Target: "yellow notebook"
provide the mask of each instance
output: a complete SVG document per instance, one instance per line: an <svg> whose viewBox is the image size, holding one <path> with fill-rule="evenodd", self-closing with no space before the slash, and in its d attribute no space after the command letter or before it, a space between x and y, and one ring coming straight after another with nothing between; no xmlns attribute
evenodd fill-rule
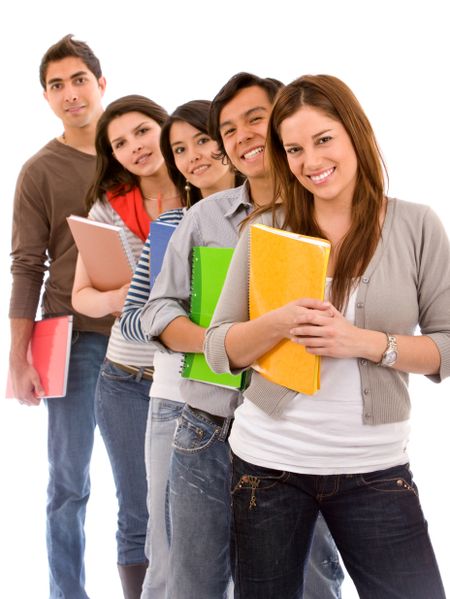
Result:
<svg viewBox="0 0 450 599"><path fill-rule="evenodd" d="M255 223L250 230L250 269L249 292L250 319L254 319L263 314L296 299L307 297L324 300L327 267L330 250L330 242L323 239L305 236ZM305 394L314 394L320 387L320 357L309 354L303 346L286 339L282 341L256 361L252 367L264 377L273 382Z"/></svg>

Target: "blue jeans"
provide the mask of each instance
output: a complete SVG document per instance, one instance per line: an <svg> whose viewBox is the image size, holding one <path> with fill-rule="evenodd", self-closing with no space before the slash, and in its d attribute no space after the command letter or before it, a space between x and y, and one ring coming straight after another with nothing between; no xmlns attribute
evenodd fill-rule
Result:
<svg viewBox="0 0 450 599"><path fill-rule="evenodd" d="M167 599L224 599L229 596L232 570L230 552L231 508L231 458L229 445L227 441L231 420L226 420L223 426L219 426L206 417L194 413L188 406L184 406L181 418L175 434L169 480L172 533L170 549ZM324 525L317 529L311 558L315 561L308 567L307 599L335 599L340 597L340 585L342 575L334 543ZM286 597L281 592L276 598Z"/></svg>
<svg viewBox="0 0 450 599"><path fill-rule="evenodd" d="M303 572L319 509L327 523L361 599L444 599L445 595L414 483L407 465L367 474L317 476L290 473L254 466L233 455L233 516L237 555L236 596L243 599L298 599L303 597Z"/></svg>
<svg viewBox="0 0 450 599"><path fill-rule="evenodd" d="M50 580L50 599L88 599L84 589L85 579L84 557L85 543L84 527L86 507L90 492L89 466L93 447L95 426L94 403L94 394L99 370L104 357L109 337L100 334L73 331L67 391L65 398L50 398L45 400L48 412L48 445L49 479L47 494L47 528L46 533Z"/></svg>
<svg viewBox="0 0 450 599"><path fill-rule="evenodd" d="M181 414L184 403L158 398L152 396L147 424L145 444L145 457L147 474L148 496L147 503L149 514L145 552L149 562L142 590L141 599L165 599L168 573L169 547L171 533L169 513L169 499L168 488L169 468L172 451L172 441L176 429L177 421Z"/></svg>
<svg viewBox="0 0 450 599"><path fill-rule="evenodd" d="M105 359L98 378L95 401L95 412L99 428L107 450L112 469L118 503L117 558L118 564L123 565L141 564L147 562L144 550L148 516L146 501L147 490L144 455L145 432L149 406L149 394L152 381L141 378L140 375L129 374Z"/></svg>

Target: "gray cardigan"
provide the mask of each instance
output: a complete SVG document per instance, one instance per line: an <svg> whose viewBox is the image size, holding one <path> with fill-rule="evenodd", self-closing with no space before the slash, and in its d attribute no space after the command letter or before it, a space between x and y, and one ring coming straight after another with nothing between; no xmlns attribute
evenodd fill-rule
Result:
<svg viewBox="0 0 450 599"><path fill-rule="evenodd" d="M450 243L441 222L430 207L389 198L382 236L374 255L360 280L357 292L355 326L402 335L413 335L419 325L421 334L431 337L439 349L441 360L439 374L428 377L438 383L450 374ZM249 237L247 228L240 240L232 260L226 282L205 340L205 354L210 367L217 372L231 372L224 344L226 333L233 323L248 320L248 255ZM408 374L394 369L379 367L366 359L358 359L364 408L363 417L364 424L377 424L401 421L409 418L410 404L408 389ZM252 370L251 382L245 393L246 397L269 414L278 414L297 392L268 381ZM267 213L254 221L272 225L271 215Z"/></svg>

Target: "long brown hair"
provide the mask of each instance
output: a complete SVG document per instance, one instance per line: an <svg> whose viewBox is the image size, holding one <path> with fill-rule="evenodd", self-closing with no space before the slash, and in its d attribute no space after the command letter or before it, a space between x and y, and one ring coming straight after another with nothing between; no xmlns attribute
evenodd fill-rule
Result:
<svg viewBox="0 0 450 599"><path fill-rule="evenodd" d="M162 127L168 116L164 108L149 98L139 95L128 95L117 99L109 104L98 121L96 128L95 145L97 158L96 163L96 171L94 180L86 195L86 206L88 211L97 200L105 202L105 193L112 190L118 195L125 194L133 188L139 186L139 177L128 171L115 159L108 135L109 124L115 119L131 112L138 112L153 120Z"/></svg>
<svg viewBox="0 0 450 599"><path fill-rule="evenodd" d="M285 208L282 228L307 235L325 237L315 218L313 194L301 185L290 170L280 133L280 127L283 121L304 106L312 106L343 125L351 140L357 159L357 178L352 203L351 226L338 248L336 264L331 290L331 300L340 311L344 308L352 288L353 279L362 275L374 253L381 234L379 219L384 199L384 177L386 169L370 123L361 106L351 90L338 78L327 75L305 75L280 90L271 113L266 144L270 167L274 183L274 199L269 206L256 211L252 217L266 210L276 211L276 200L281 199Z"/></svg>

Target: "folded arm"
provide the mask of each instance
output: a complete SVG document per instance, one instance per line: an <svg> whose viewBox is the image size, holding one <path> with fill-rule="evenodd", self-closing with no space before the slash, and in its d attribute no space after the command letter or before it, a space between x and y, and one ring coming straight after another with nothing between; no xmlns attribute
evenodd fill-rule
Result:
<svg viewBox="0 0 450 599"><path fill-rule="evenodd" d="M76 311L94 318L99 318L109 314L119 314L122 310L128 290L129 283L117 289L109 291L100 291L94 288L80 255L78 255L72 292L72 305Z"/></svg>

